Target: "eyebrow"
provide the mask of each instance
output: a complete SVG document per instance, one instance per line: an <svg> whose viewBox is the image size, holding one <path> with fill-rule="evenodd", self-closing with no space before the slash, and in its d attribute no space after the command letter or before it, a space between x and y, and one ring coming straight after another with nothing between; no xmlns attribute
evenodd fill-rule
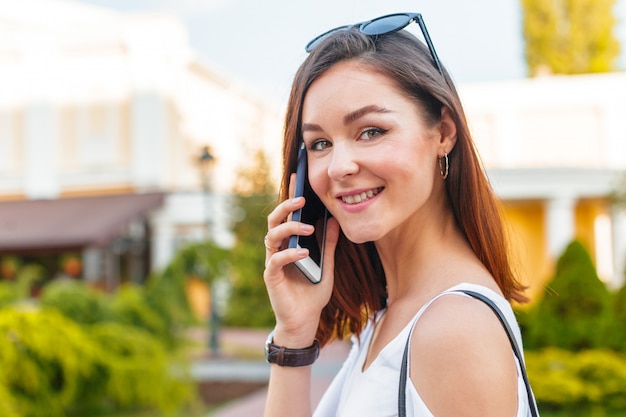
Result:
<svg viewBox="0 0 626 417"><path fill-rule="evenodd" d="M349 113L343 117L343 124L347 125L364 116L371 113L378 113L382 114L392 112L384 107L382 107L375 105L368 105L363 107ZM309 131L316 132L320 132L324 130L318 124L310 123L304 123L301 128L302 132Z"/></svg>
<svg viewBox="0 0 626 417"><path fill-rule="evenodd" d="M343 119L344 125L347 125L364 116L370 113L380 113L382 114L391 112L387 109L376 105L368 105L349 113L345 115Z"/></svg>

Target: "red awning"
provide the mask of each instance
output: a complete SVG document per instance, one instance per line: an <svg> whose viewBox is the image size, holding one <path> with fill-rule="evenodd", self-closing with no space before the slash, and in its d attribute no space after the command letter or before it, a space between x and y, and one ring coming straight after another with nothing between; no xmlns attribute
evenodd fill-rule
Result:
<svg viewBox="0 0 626 417"><path fill-rule="evenodd" d="M150 211L163 205L164 194L160 193L109 195L92 197L68 198L45 200L29 200L0 203L0 251L17 251L74 248L105 245L123 232L123 228L133 220L144 216Z"/></svg>

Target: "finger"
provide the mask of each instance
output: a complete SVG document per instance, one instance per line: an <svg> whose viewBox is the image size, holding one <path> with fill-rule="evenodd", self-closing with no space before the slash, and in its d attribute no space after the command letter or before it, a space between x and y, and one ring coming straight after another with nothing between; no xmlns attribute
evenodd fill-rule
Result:
<svg viewBox="0 0 626 417"><path fill-rule="evenodd" d="M305 203L304 197L297 198L292 198L285 200L277 205L274 209L268 216L268 231L275 227L285 222L293 211L303 207Z"/></svg>
<svg viewBox="0 0 626 417"><path fill-rule="evenodd" d="M290 199L293 199L295 195L296 173L292 173L290 176L289 185L289 195ZM292 212L288 214L287 219L287 220L291 220L292 216Z"/></svg>
<svg viewBox="0 0 626 417"><path fill-rule="evenodd" d="M266 266L264 272L264 280L268 283L284 278L283 268L291 266L295 268L293 265L294 262L304 259L309 255L309 250L302 248L289 248L277 252L268 258L266 260Z"/></svg>
<svg viewBox="0 0 626 417"><path fill-rule="evenodd" d="M268 231L268 232L264 238L264 244L266 248L266 260L274 254L287 246L288 239L293 235L308 236L313 234L315 230L314 226L308 224L297 222L286 222L279 225Z"/></svg>
<svg viewBox="0 0 626 417"><path fill-rule="evenodd" d="M290 175L289 186L289 197L292 198L293 198L295 194L296 175L297 174L293 173Z"/></svg>
<svg viewBox="0 0 626 417"><path fill-rule="evenodd" d="M266 249L268 252L273 253L277 252L280 250L280 246L279 245L275 246L273 246L268 237L268 235L267 234L264 238L264 245Z"/></svg>

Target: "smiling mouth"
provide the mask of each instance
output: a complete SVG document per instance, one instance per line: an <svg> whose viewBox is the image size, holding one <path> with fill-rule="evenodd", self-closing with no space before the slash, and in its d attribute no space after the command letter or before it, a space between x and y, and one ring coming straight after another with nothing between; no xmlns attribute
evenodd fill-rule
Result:
<svg viewBox="0 0 626 417"><path fill-rule="evenodd" d="M359 194L341 196L341 199L344 203L352 205L353 204L357 204L363 202L372 198L383 190L383 187L378 188L366 191Z"/></svg>

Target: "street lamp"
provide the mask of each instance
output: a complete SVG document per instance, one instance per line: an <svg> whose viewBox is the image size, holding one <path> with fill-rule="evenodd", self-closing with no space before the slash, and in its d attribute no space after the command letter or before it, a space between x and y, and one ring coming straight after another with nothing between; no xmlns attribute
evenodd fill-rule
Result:
<svg viewBox="0 0 626 417"><path fill-rule="evenodd" d="M210 177L210 172L215 162L215 158L211 151L209 146L203 146L200 154L198 158L198 162L202 176L201 180L203 193L204 229L204 239L207 244L212 239L211 232L211 228L213 213L212 213L210 197L211 190ZM212 355L215 356L219 355L219 342L218 337L219 315L217 309L215 291L215 285L211 282L209 283L210 299L209 336L208 344Z"/></svg>
<svg viewBox="0 0 626 417"><path fill-rule="evenodd" d="M200 167L201 175L201 181L203 193L203 210L204 214L203 218L204 222L204 236L207 241L211 238L211 226L212 218L211 207L209 199L211 190L210 183L210 173L215 161L215 157L211 152L209 146L203 146L200 154L198 158L198 163Z"/></svg>

